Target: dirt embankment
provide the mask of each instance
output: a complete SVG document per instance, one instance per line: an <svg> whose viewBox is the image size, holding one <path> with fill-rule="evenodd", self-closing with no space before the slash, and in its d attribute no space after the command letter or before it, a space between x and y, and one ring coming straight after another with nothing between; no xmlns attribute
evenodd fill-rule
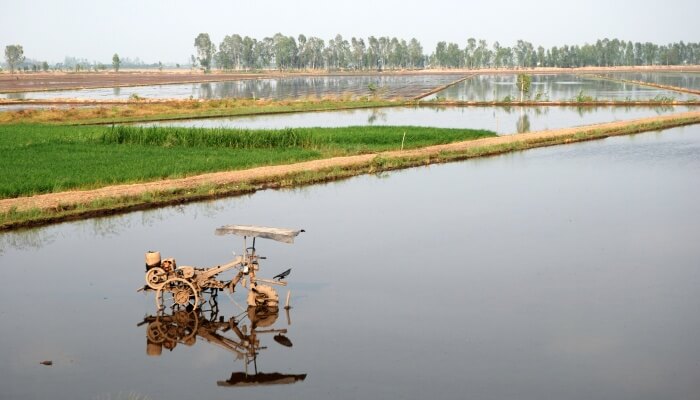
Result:
<svg viewBox="0 0 700 400"><path fill-rule="evenodd" d="M294 173L326 170L330 168L351 168L367 164L379 156L383 159L406 159L429 156L452 152L456 153L485 147L522 143L524 148L555 144L557 139L590 132L594 130L618 135L624 127L644 125L649 129L654 129L652 124L665 122L671 124L675 121L686 121L675 125L700 122L700 110L684 113L570 128L480 139L405 151L395 151L334 158L284 165L262 167L245 170L211 173L184 178L125 185L118 185L92 190L62 192L34 196L0 200L0 212L5 213L11 210L20 211L35 209L50 210L77 204L88 204L94 201L110 198L132 197L165 191L193 189L203 185L221 185L244 184L250 182L274 181Z"/></svg>
<svg viewBox="0 0 700 400"><path fill-rule="evenodd" d="M338 71L334 72L318 71L284 72L277 71L249 72L225 72L215 71L208 74L190 71L126 71L117 73L111 72L77 73L64 72L42 73L24 73L20 74L0 73L0 92L23 92L114 87L139 86L166 84L211 82L229 80L253 79L298 76L336 76L359 75L402 75L477 74L548 73L576 73L635 72L673 71L700 72L700 66L650 66L648 67L596 67L570 68L482 69L478 70L458 69L402 70L381 72L373 71Z"/></svg>

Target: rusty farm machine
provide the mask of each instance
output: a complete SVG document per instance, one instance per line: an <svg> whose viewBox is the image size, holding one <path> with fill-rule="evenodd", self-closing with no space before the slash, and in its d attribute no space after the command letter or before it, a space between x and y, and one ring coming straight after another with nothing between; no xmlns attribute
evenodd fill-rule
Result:
<svg viewBox="0 0 700 400"><path fill-rule="evenodd" d="M260 261L266 258L256 252L256 239L263 238L285 243L293 243L295 237L305 230L299 230L243 225L227 225L216 229L215 234L220 235L232 234L243 237L243 253L227 263L209 268L202 268L190 266L178 266L174 258L161 259L160 252L146 252L145 289L155 290L156 294L156 305L159 310L176 310L180 309L195 310L202 307L206 300L204 294L209 293L215 295L221 290L227 290L232 293L238 284L248 289L247 302L248 307L264 307L274 309L279 308L279 295L272 285L287 286L285 279L292 269L288 269L271 279L259 278ZM220 275L231 270L237 270L235 276L229 280L220 280ZM248 238L252 238L252 245L248 246Z"/></svg>

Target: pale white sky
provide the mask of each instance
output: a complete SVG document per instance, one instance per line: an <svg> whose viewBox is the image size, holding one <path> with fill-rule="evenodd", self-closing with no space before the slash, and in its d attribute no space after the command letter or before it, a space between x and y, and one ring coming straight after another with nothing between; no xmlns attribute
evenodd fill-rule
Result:
<svg viewBox="0 0 700 400"><path fill-rule="evenodd" d="M328 0L247 1L233 0L200 1L180 0L26 0L0 0L0 49L9 44L22 44L26 57L60 63L66 55L109 63L115 51L123 57L138 57L147 62L173 62L186 63L193 50L194 39L199 32L208 32L217 45L225 35L237 33L261 39L279 32L297 37L299 33L329 39L340 33L345 37L390 36L407 39L415 37L421 41L426 53L431 53L439 40L457 42L462 48L469 37L486 39L490 45L497 40L503 45L512 45L520 38L547 47L555 45L589 43L605 37L661 44L678 41L700 42L700 0L635 1L593 0L578 1L560 0L529 1L507 0L488 1L406 0L401 1L371 0L332 1Z"/></svg>

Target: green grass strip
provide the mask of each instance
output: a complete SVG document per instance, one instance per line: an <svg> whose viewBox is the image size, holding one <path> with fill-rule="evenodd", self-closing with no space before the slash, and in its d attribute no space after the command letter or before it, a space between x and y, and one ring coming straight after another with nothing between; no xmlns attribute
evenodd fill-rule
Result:
<svg viewBox="0 0 700 400"><path fill-rule="evenodd" d="M328 128L300 128L276 130L249 130L167 127L107 126L0 125L0 171L0 199L76 189L90 189L117 184L150 181L159 179L178 178L209 172L246 169L259 166L284 164L331 157L400 149L405 132L404 148L408 149L491 136L495 136L494 132L475 130L431 128L408 126L387 126Z"/></svg>

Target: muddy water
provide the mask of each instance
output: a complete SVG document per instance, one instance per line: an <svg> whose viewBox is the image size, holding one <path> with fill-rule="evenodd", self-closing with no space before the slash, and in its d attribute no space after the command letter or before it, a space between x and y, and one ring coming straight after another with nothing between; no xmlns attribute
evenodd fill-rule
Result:
<svg viewBox="0 0 700 400"><path fill-rule="evenodd" d="M284 114L246 117L201 119L177 121L165 121L143 125L203 127L221 127L255 129L279 129L289 127L329 127L371 125L404 125L457 128L487 129L502 134L509 134L550 129L562 128L653 116L689 110L687 107L662 107L650 108L634 107L630 108L614 107L579 108L575 107L517 107L505 108L483 107L423 107L382 108L342 111Z"/></svg>
<svg viewBox="0 0 700 400"><path fill-rule="evenodd" d="M700 397L700 319L699 214L700 125L543 149L478 160L420 168L286 191L266 191L248 196L66 224L0 236L0 262L4 284L0 296L0 390L4 399L119 399L123 398L292 399L426 399L688 399ZM136 326L154 313L153 294L135 293L143 278L143 253L150 248L176 258L179 264L213 265L224 261L241 247L234 238L213 236L216 226L232 222L307 228L294 246L261 240L257 249L269 258L261 265L261 274L269 277L291 266L291 325L282 314L272 327L286 329L290 348L261 333L257 370L307 376L293 384L239 388L217 386L244 368L243 360L199 336L162 346L160 356L147 355L147 325ZM239 310L223 295L220 313L227 319ZM52 359L52 367L38 364Z"/></svg>
<svg viewBox="0 0 700 400"><path fill-rule="evenodd" d="M386 98L411 98L427 92L434 88L453 82L462 77L462 75L426 75L404 76L359 75L353 76L300 77L273 79L254 79L207 83L160 85L149 86L55 91L0 94L0 98L23 99L87 99L94 100L127 99L133 95L151 99L163 98L174 99L262 98L269 99L304 98L309 97L314 98L346 96L362 96L375 95Z"/></svg>
<svg viewBox="0 0 700 400"><path fill-rule="evenodd" d="M530 99L537 100L568 101L575 100L579 95L588 96L595 100L617 100L621 101L630 100L649 100L658 96L671 97L677 100L695 99L697 96L633 84L622 83L580 75L566 74L557 74L555 75L532 75L531 92ZM447 88L425 99L443 98L447 100L472 101L500 101L509 96L513 99L520 99L520 93L515 84L517 75L479 75Z"/></svg>

